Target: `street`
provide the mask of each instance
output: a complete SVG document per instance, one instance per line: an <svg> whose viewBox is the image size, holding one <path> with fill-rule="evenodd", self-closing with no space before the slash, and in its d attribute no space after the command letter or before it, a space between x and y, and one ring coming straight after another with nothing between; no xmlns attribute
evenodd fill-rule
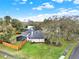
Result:
<svg viewBox="0 0 79 59"><path fill-rule="evenodd" d="M68 58L71 59L79 59L79 43L76 48L75 46L75 48L72 53L70 57Z"/></svg>

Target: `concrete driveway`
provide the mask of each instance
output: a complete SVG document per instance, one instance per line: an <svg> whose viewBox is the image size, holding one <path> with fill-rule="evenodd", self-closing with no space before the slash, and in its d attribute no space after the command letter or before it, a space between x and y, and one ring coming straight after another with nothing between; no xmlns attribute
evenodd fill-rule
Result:
<svg viewBox="0 0 79 59"><path fill-rule="evenodd" d="M72 53L69 59L79 59L79 43L76 48L75 46L75 48Z"/></svg>

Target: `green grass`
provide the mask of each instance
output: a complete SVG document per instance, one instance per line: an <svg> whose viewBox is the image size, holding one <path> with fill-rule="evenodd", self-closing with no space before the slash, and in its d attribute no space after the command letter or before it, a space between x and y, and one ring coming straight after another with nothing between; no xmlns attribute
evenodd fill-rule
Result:
<svg viewBox="0 0 79 59"><path fill-rule="evenodd" d="M21 50L21 52L25 55L27 55L27 58L30 59L58 59L63 53L65 49L69 44L69 42L67 42L63 41L63 45L59 47L47 45L45 44L34 44L26 43L25 45Z"/></svg>
<svg viewBox="0 0 79 59"><path fill-rule="evenodd" d="M73 45L67 54L65 58L65 59L69 59L70 56L73 50L77 44L76 42L74 45L74 47Z"/></svg>
<svg viewBox="0 0 79 59"><path fill-rule="evenodd" d="M25 57L27 59L58 59L63 53L66 47L69 47L67 46L71 43L74 43L74 41L68 41L70 42L66 41L64 41L63 39L61 40L62 46L58 47L52 45L48 45L43 43L36 43L32 44L28 42L26 42L26 44L20 49L22 50L17 51L12 49L8 47L2 46L2 47L8 51L13 54L16 55L17 54L19 56ZM13 52L14 52L15 53L13 53Z"/></svg>
<svg viewBox="0 0 79 59"><path fill-rule="evenodd" d="M0 56L0 59L4 59L4 57Z"/></svg>

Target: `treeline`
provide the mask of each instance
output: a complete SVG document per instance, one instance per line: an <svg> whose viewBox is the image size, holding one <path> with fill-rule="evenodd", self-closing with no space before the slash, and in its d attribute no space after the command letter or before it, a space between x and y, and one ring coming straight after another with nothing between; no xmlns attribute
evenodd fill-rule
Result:
<svg viewBox="0 0 79 59"><path fill-rule="evenodd" d="M71 17L67 17L63 16L64 17L58 18L55 17L54 19L50 17L51 18L45 19L43 23L40 23L40 27L42 27L42 28L45 32L45 33L49 34L47 36L47 38L50 43L50 44L55 43L57 44L55 45L59 45L61 40L62 39L68 41L75 40L79 40L79 18L75 17L77 16L73 17L75 16Z"/></svg>
<svg viewBox="0 0 79 59"><path fill-rule="evenodd" d="M46 43L51 44L60 45L61 44L60 40L61 42L61 39L68 41L74 40L77 41L79 40L79 16L65 17L67 16L59 17L55 16L47 18L49 19L44 19L44 21L42 22L32 22L34 21L24 22L24 23L20 21L17 19L12 18L9 16L5 16L4 18L0 18L0 32L2 32L6 35L2 35L1 38L2 38L7 41L9 41L6 39L8 39L13 35L14 35L16 31L20 32L21 31L29 25L35 26L35 29L38 30L38 29L42 30L42 31L45 35Z"/></svg>
<svg viewBox="0 0 79 59"><path fill-rule="evenodd" d="M17 19L12 18L9 16L5 16L4 18L0 18L0 34L2 32L4 34L0 35L0 39L3 39L5 41L9 41L9 39L12 35L16 34L14 33L18 31L19 33L23 27L22 22L21 22Z"/></svg>
<svg viewBox="0 0 79 59"><path fill-rule="evenodd" d="M59 18L55 16L56 17L49 17L49 18L44 20L44 22L41 22L37 23L31 21L29 24L31 25L35 25L36 23L36 26L38 29L42 29L42 30L45 34L45 38L47 39L47 41L46 39L47 43L52 44L59 45L61 42L60 43L61 39L68 41L74 40L77 41L79 40L79 16L65 17L67 16L59 17Z"/></svg>

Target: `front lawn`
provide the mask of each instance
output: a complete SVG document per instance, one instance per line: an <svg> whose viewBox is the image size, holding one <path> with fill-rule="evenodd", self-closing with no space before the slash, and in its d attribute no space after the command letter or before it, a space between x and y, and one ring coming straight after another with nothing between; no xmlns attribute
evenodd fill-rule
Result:
<svg viewBox="0 0 79 59"><path fill-rule="evenodd" d="M5 48L8 52L9 50L9 53L12 53L14 55L16 55L20 57L24 57L26 59L58 59L63 53L66 48L66 46L67 48L69 44L73 42L74 43L73 41L69 42L71 41L64 41L62 38L61 43L62 41L62 46L58 47L52 45L48 45L43 43L35 43L33 44L29 42L25 42L27 43L20 49L22 50L17 51L8 47L2 46L3 51ZM13 53L13 52L14 52L15 53Z"/></svg>
<svg viewBox="0 0 79 59"><path fill-rule="evenodd" d="M63 42L63 45L59 47L47 45L48 44L39 43L41 44L37 43L36 44L26 43L25 45L21 50L22 53L29 59L58 59L63 53L65 49L69 44L69 42Z"/></svg>

